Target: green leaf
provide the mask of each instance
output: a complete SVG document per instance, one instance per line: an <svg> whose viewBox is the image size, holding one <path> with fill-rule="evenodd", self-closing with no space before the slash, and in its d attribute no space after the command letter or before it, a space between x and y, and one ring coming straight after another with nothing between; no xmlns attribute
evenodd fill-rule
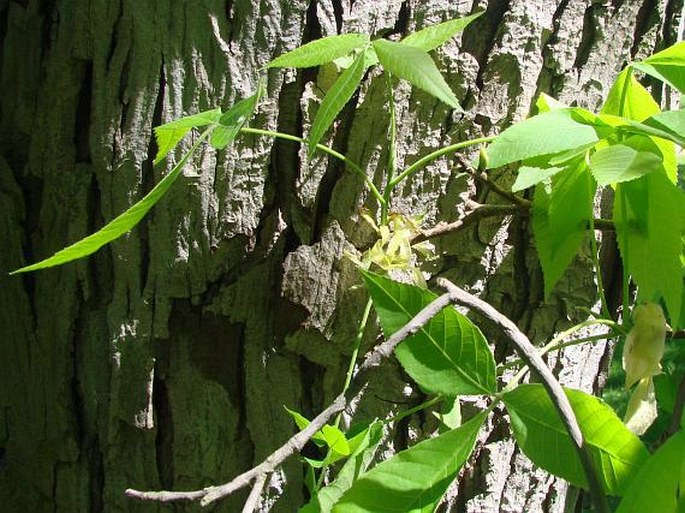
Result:
<svg viewBox="0 0 685 513"><path fill-rule="evenodd" d="M657 172L649 174L639 179L617 185L615 196L613 217L616 228L618 242L623 262L639 288L641 299L648 301L664 300L672 325L680 325L681 304L683 296L683 286L681 257L682 253L682 235L685 230L685 215L683 207L685 203L685 193L667 179L664 173Z"/></svg>
<svg viewBox="0 0 685 513"><path fill-rule="evenodd" d="M405 37L401 43L415 47L428 52L440 46L460 32L464 30L471 22L482 15L486 11L480 11L465 17L448 21L442 23L429 26Z"/></svg>
<svg viewBox="0 0 685 513"><path fill-rule="evenodd" d="M518 444L526 455L538 466L578 486L587 488L586 478L569 434L547 392L541 384L523 384L502 397L509 413L512 428ZM596 397L578 390L564 389L572 406L599 479L606 493L612 495L622 495L648 457L648 451L638 437L628 430L610 407Z"/></svg>
<svg viewBox="0 0 685 513"><path fill-rule="evenodd" d="M517 176L515 182L512 187L512 192L517 192L528 188L550 178L565 168L561 167L549 167L545 168L528 166L522 166L518 170Z"/></svg>
<svg viewBox="0 0 685 513"><path fill-rule="evenodd" d="M614 183L630 181L641 177L648 173L655 171L662 166L662 160L660 156L652 152L640 151L622 144L615 144L596 151L590 159L590 171L599 185L604 186Z"/></svg>
<svg viewBox="0 0 685 513"><path fill-rule="evenodd" d="M236 103L220 117L218 126L213 130L210 141L211 145L217 150L221 150L231 143L248 120L252 117L261 96L261 83L256 93Z"/></svg>
<svg viewBox="0 0 685 513"><path fill-rule="evenodd" d="M292 417L300 431L306 428L310 424L310 420L305 417L299 413L284 406L283 406L287 413ZM322 432L318 430L311 439L312 442L321 447L325 446L327 442Z"/></svg>
<svg viewBox="0 0 685 513"><path fill-rule="evenodd" d="M584 158L573 160L566 169L553 176L551 194L541 186L536 187L533 203L533 230L542 267L544 280L545 296L549 297L554 286L577 254L586 233L589 220L593 214L592 208L595 186L585 166Z"/></svg>
<svg viewBox="0 0 685 513"><path fill-rule="evenodd" d="M409 375L428 393L436 393L452 396L460 394L490 394L496 391L494 359L485 339L479 329L464 316L450 306L444 309L417 333L400 344L395 350L395 355ZM363 270L362 274L387 338L404 325L438 296L421 288L393 281L389 279Z"/></svg>
<svg viewBox="0 0 685 513"><path fill-rule="evenodd" d="M164 159L168 152L174 148L192 128L216 124L219 120L221 116L221 109L217 108L193 115L181 118L157 127L154 130L158 147L158 151L154 163L155 166Z"/></svg>
<svg viewBox="0 0 685 513"><path fill-rule="evenodd" d="M482 412L462 426L431 439L425 440L379 464L356 481L333 508L333 513L425 513L432 512L473 450L478 432L486 416L486 412Z"/></svg>
<svg viewBox="0 0 685 513"><path fill-rule="evenodd" d="M550 96L545 93L541 93L538 98L535 104L538 110L538 114L539 114L555 110L559 110L569 108L569 106Z"/></svg>
<svg viewBox="0 0 685 513"><path fill-rule="evenodd" d="M640 62L632 63L631 66L636 69L652 76L670 85L682 93L685 93L685 42L680 42L662 51L655 54Z"/></svg>
<svg viewBox="0 0 685 513"><path fill-rule="evenodd" d="M677 513L681 511L685 498L685 431L681 430L673 436L652 455L648 459L633 479L632 484L626 491L616 513Z"/></svg>
<svg viewBox="0 0 685 513"><path fill-rule="evenodd" d="M554 154L578 148L599 141L601 132L601 137L608 135L608 131L591 125L585 116L588 112L578 108L566 108L546 112L527 119L512 126L501 133L487 148L487 153L489 157L488 168L497 168L517 161L524 160L543 155Z"/></svg>
<svg viewBox="0 0 685 513"><path fill-rule="evenodd" d="M324 425L321 431L326 444L333 453L342 456L347 456L351 453L349 444L344 434L339 428L329 425Z"/></svg>
<svg viewBox="0 0 685 513"><path fill-rule="evenodd" d="M331 125L339 113L350 99L359 85L363 76L365 69L365 51L358 55L353 64L340 75L331 87L318 110L314 119L309 137L308 148L309 153L312 154L321 138Z"/></svg>
<svg viewBox="0 0 685 513"><path fill-rule="evenodd" d="M651 95L637 80L633 75L632 69L628 67L621 72L617 77L612 86L601 110L601 114L606 114L620 116L640 122L655 114L660 113L660 108Z"/></svg>
<svg viewBox="0 0 685 513"><path fill-rule="evenodd" d="M456 97L445 81L432 59L426 52L412 46L383 39L378 39L372 43L380 62L386 70L425 91L457 110L462 110Z"/></svg>
<svg viewBox="0 0 685 513"><path fill-rule="evenodd" d="M9 274L22 273L57 266L90 255L108 243L116 239L136 226L145 215L164 195L175 181L186 163L209 133L211 129L207 129L198 139L191 148L178 163L145 197L118 216L98 231L59 251L52 256L37 263L13 271Z"/></svg>
<svg viewBox="0 0 685 513"><path fill-rule="evenodd" d="M643 121L643 125L656 129L667 135L667 138L685 148L685 110L675 110L673 111L667 111L654 115ZM658 136L658 133L653 134Z"/></svg>
<svg viewBox="0 0 685 513"><path fill-rule="evenodd" d="M369 40L368 35L351 33L352 34L336 35L326 37L312 41L272 60L268 65L269 68L276 67L284 67L303 68L321 65L334 60L347 54L358 48L365 46Z"/></svg>
<svg viewBox="0 0 685 513"><path fill-rule="evenodd" d="M383 435L383 425L381 421L376 421L349 441L351 447L354 447L352 454L340 470L335 480L330 484L322 489L313 497L309 503L299 510L299 513L330 513L334 505L340 498L367 469L373 461L374 457Z"/></svg>

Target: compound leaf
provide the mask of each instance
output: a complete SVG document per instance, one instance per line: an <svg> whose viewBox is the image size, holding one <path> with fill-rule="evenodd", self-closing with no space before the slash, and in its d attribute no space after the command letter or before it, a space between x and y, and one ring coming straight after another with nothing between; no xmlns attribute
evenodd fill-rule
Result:
<svg viewBox="0 0 685 513"><path fill-rule="evenodd" d="M626 491L616 513L682 513L685 502L685 431L681 430L673 436L652 455L648 459L633 479L633 483Z"/></svg>
<svg viewBox="0 0 685 513"><path fill-rule="evenodd" d="M615 144L610 146L600 149L593 154L590 160L590 169L597 183L602 186L620 182L624 182L636 179L658 169L662 166L662 158L655 153L647 151L640 151L630 146L619 144Z"/></svg>
<svg viewBox="0 0 685 513"><path fill-rule="evenodd" d="M654 172L632 181L618 184L616 188L613 213L619 247L624 264L638 286L643 300L652 301L664 300L672 325L677 326L684 321L679 320L683 295L682 236L685 231L685 193L668 179L664 172Z"/></svg>
<svg viewBox="0 0 685 513"><path fill-rule="evenodd" d="M685 93L685 42L680 42L639 62L633 63L631 66L636 69L652 76L670 85L682 93Z"/></svg>
<svg viewBox="0 0 685 513"><path fill-rule="evenodd" d="M578 108L563 108L546 112L527 119L512 126L503 131L487 148L488 162L488 168L496 168L515 162L543 155L560 153L564 151L571 150L599 141L600 137L599 131L604 135L602 130L590 124L592 120L587 118L588 112Z"/></svg>

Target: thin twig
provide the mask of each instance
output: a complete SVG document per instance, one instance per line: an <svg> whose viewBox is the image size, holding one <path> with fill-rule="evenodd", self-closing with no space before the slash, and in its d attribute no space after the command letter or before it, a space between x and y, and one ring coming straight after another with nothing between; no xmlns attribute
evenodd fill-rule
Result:
<svg viewBox="0 0 685 513"><path fill-rule="evenodd" d="M366 376L373 369L381 364L383 360L390 356L397 345L417 332L444 308L451 303L451 295L446 293L437 298L423 309L412 319L388 339L375 347L365 358L355 376L351 386L337 397L329 406L313 419L307 427L295 435L258 465L222 485L208 487L201 490L182 492L160 491L142 491L131 489L124 491L127 496L149 501L166 502L190 500L198 500L203 507L230 495L236 491L249 485L252 480L259 480L274 472L287 458L301 451L305 444L337 413L344 410L351 400L363 392L367 381Z"/></svg>
<svg viewBox="0 0 685 513"><path fill-rule="evenodd" d="M491 305L456 286L447 279L442 278L438 280L438 285L447 290L453 302L465 305L476 310L498 325L517 347L520 356L529 367L538 373L565 425L578 455L588 482L593 501L598 512L604 513L609 511L607 501L598 479L588 450L576 418L569 401L558 381L544 362L528 338L518 328L512 321L500 313Z"/></svg>
<svg viewBox="0 0 685 513"><path fill-rule="evenodd" d="M265 485L268 474L263 474L256 479L252 489L242 509L242 513L253 513L257 506L263 489Z"/></svg>
<svg viewBox="0 0 685 513"><path fill-rule="evenodd" d="M419 242L457 232L462 229L485 218L512 215L520 213L522 209L513 205L480 205L469 212L462 218L450 223L440 223L432 228L424 230L411 241L413 242Z"/></svg>
<svg viewBox="0 0 685 513"><path fill-rule="evenodd" d="M531 206L531 201L521 197L501 187L491 179L486 172L475 169L468 163L464 155L456 153L454 158L462 169L468 174L472 176L479 181L485 184L495 193L513 204L528 210Z"/></svg>

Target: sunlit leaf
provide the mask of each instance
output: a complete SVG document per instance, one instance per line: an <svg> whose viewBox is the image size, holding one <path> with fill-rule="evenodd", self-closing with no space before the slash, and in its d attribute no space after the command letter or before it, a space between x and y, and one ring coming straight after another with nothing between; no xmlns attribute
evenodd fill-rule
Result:
<svg viewBox="0 0 685 513"><path fill-rule="evenodd" d="M432 25L413 33L402 39L401 43L418 48L427 52L432 50L440 46L460 32L473 21L486 11L480 11L465 17L448 21L438 24Z"/></svg>
<svg viewBox="0 0 685 513"><path fill-rule="evenodd" d="M368 43L369 39L368 35L350 33L352 34L335 35L326 37L312 41L272 60L267 67L284 67L305 68L320 65L332 61L349 53L358 48L362 47Z"/></svg>
<svg viewBox="0 0 685 513"><path fill-rule="evenodd" d="M317 112L312 125L309 137L308 150L310 154L314 151L321 138L326 132L342 109L350 99L359 85L363 76L365 69L365 53L360 53L350 67L343 71L331 87L324 98Z"/></svg>
<svg viewBox="0 0 685 513"><path fill-rule="evenodd" d="M209 133L208 129L202 135L171 171L142 199L95 233L59 251L52 256L39 262L16 270L9 274L22 273L52 267L85 257L93 253L108 243L118 238L136 226L150 209L161 199L178 177L186 163Z"/></svg>
<svg viewBox="0 0 685 513"><path fill-rule="evenodd" d="M682 93L685 93L685 42L680 42L639 62L630 64L634 68L648 74L670 85Z"/></svg>
<svg viewBox="0 0 685 513"><path fill-rule="evenodd" d="M485 339L479 329L464 316L449 305L413 336L407 339L396 348L395 355L409 375L427 392L454 396L460 394L490 394L496 390L494 359ZM418 287L397 282L366 271L361 271L387 338L403 326L438 296L431 292Z"/></svg>
<svg viewBox="0 0 685 513"><path fill-rule="evenodd" d="M473 450L478 432L486 416L486 412L482 412L462 426L433 438L425 440L379 464L356 481L333 508L333 513L424 513L433 511L465 462Z"/></svg>
<svg viewBox="0 0 685 513"><path fill-rule="evenodd" d="M510 416L512 429L519 445L527 456L540 467L578 486L587 488L587 481L575 448L559 415L547 392L541 384L525 384L504 395L503 399ZM572 406L599 479L606 493L612 495L622 495L650 454L638 437L628 430L612 409L598 398L578 390L564 389Z"/></svg>
<svg viewBox="0 0 685 513"><path fill-rule="evenodd" d="M590 159L590 171L599 185L604 186L613 183L624 182L636 179L660 168L663 162L660 156L652 152L639 151L629 146L621 144L615 144L596 151Z"/></svg>
<svg viewBox="0 0 685 513"><path fill-rule="evenodd" d="M616 228L618 242L623 262L639 288L641 298L646 301L658 302L660 298L664 300L672 325L679 326L683 288L681 257L683 248L682 235L685 230L685 193L667 179L664 173L658 172L648 174L639 179L617 185L615 196L613 217Z"/></svg>
<svg viewBox="0 0 685 513"><path fill-rule="evenodd" d="M597 141L609 134L609 130L593 126L586 117L588 113L576 108L566 108L547 112L534 116L512 126L501 133L487 148L487 153L489 157L488 168L496 168L515 162L543 155L554 154L586 146Z"/></svg>
<svg viewBox="0 0 685 513"><path fill-rule="evenodd" d="M327 486L319 490L309 503L300 509L298 513L329 513L340 498L367 469L372 463L383 434L383 425L381 421L376 421L363 431L348 441L353 450L350 457L339 471L334 481Z"/></svg>
<svg viewBox="0 0 685 513"><path fill-rule="evenodd" d="M546 180L564 169L563 167L551 167L543 168L521 165L518 170L516 179L512 187L512 192L517 192L528 188Z"/></svg>
<svg viewBox="0 0 685 513"><path fill-rule="evenodd" d="M193 115L184 117L154 128L158 149L154 164L156 165L175 147L192 128L216 124L222 115L220 107Z"/></svg>
<svg viewBox="0 0 685 513"><path fill-rule="evenodd" d="M210 142L213 147L220 150L229 145L235 138L241 129L249 120L253 115L261 95L261 84L258 92L236 103L221 116L219 120L219 124L213 131L211 135Z"/></svg>
<svg viewBox="0 0 685 513"><path fill-rule="evenodd" d="M681 430L662 445L642 466L625 493L616 513L682 513L685 502L685 431Z"/></svg>
<svg viewBox="0 0 685 513"><path fill-rule="evenodd" d="M584 161L582 158L574 160L562 171L553 176L551 193L547 192L545 187L537 186L535 192L533 203L533 231L543 271L545 296L549 297L555 284L563 274L579 251L582 242L587 232L588 223L592 215L592 204L595 187Z"/></svg>
<svg viewBox="0 0 685 513"><path fill-rule="evenodd" d="M413 85L427 92L455 109L461 110L458 100L443 78L430 56L423 50L401 43L394 42L379 38L372 43L380 62L384 68L396 76L408 81Z"/></svg>
<svg viewBox="0 0 685 513"><path fill-rule="evenodd" d="M295 411L284 406L284 408L288 414L292 417L300 431L306 428L310 424L310 420L308 419L298 412ZM326 441L322 431L318 431L312 436L311 441L322 447L326 445Z"/></svg>

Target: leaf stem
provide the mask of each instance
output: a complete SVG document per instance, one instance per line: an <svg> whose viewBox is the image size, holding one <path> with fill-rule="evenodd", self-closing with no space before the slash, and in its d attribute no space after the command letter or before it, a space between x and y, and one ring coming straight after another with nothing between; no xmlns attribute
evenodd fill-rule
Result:
<svg viewBox="0 0 685 513"><path fill-rule="evenodd" d="M591 250L592 254L593 268L594 266L597 282L598 292L600 297L602 316L608 319L611 318L609 309L603 284L602 273L599 259L597 242L596 241L596 233L595 229L594 216L590 215L589 221Z"/></svg>
<svg viewBox="0 0 685 513"><path fill-rule="evenodd" d="M342 395L346 393L351 383L354 373L355 366L361 346L363 336L370 314L373 303L372 299L370 297L366 303L354 341L353 349L345 380L342 391ZM335 427L339 427L342 412L337 415L334 423Z"/></svg>
<svg viewBox="0 0 685 513"><path fill-rule="evenodd" d="M392 183L396 170L396 117L392 83L392 75L388 70L386 73L386 84L390 117L389 124L389 141L386 172L386 184L383 193L384 201L381 205L381 224L387 224L390 199L393 189Z"/></svg>
<svg viewBox="0 0 685 513"><path fill-rule="evenodd" d="M383 207L385 201L384 197L380 192L361 167L342 154L331 148L321 144L317 144L316 148L338 159L344 163L357 174L362 177L373 195ZM297 136L280 132L247 127L242 127L240 132L268 136L305 144L307 144L309 140Z"/></svg>
<svg viewBox="0 0 685 513"><path fill-rule="evenodd" d="M488 136L460 142L437 150L423 157L408 167L403 172L388 183L387 187L392 190L397 185L405 179L424 167L429 163L437 159L442 156L455 152L460 149L470 146L490 142L495 139L495 136Z"/></svg>

